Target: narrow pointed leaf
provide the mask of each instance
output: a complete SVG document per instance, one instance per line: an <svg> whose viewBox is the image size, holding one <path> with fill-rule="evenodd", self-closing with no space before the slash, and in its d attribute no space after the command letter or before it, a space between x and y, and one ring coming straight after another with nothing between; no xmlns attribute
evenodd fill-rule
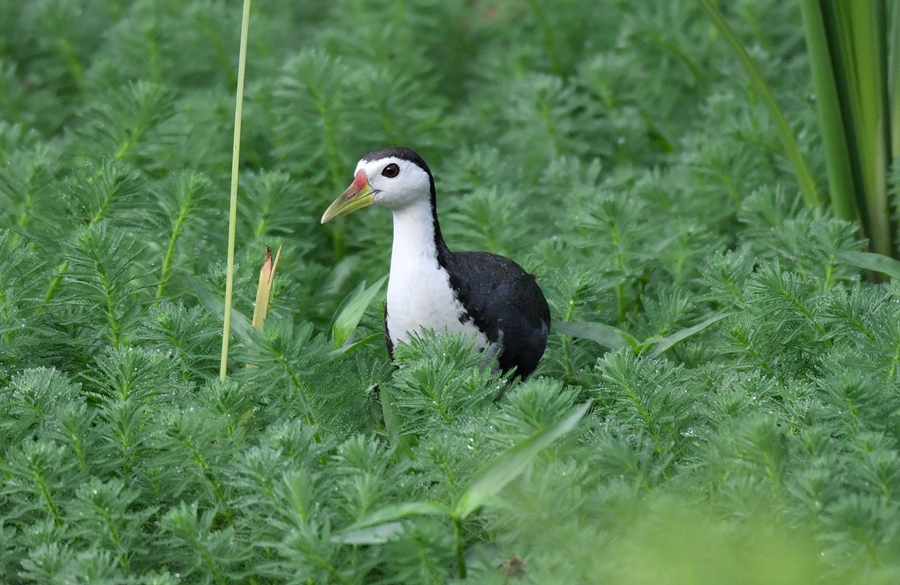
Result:
<svg viewBox="0 0 900 585"><path fill-rule="evenodd" d="M537 454L574 428L590 407L592 401L589 401L575 410L567 417L556 424L522 441L490 462L475 478L459 499L455 507L455 515L462 520L481 506L490 501L511 481L524 472Z"/></svg>
<svg viewBox="0 0 900 585"><path fill-rule="evenodd" d="M442 504L435 502L422 501L418 502L409 502L385 506L368 514L342 531L336 538L345 542L347 538L359 539L368 534L374 538L383 536L391 533L391 529L377 530L364 533L363 530L394 523L405 518L428 515L452 516L451 510Z"/></svg>
<svg viewBox="0 0 900 585"><path fill-rule="evenodd" d="M888 59L888 90L890 119L889 134L891 138L891 151L894 165L900 157L900 8L895 4L892 13L891 27L887 44L890 49Z"/></svg>
<svg viewBox="0 0 900 585"><path fill-rule="evenodd" d="M365 282L361 283L356 289L347 296L338 308L331 326L333 339L338 347L342 347L361 320L366 310L380 290L387 278L386 275L370 287L365 288Z"/></svg>
<svg viewBox="0 0 900 585"><path fill-rule="evenodd" d="M851 265L868 270L883 273L894 279L900 278L900 261L891 258L877 253L846 251L833 250L832 254L841 260Z"/></svg>
<svg viewBox="0 0 900 585"><path fill-rule="evenodd" d="M557 333L590 340L610 349L619 349L629 347L629 343L626 340L622 331L614 327L598 322L569 321L567 322L554 322L552 325L552 330Z"/></svg>
<svg viewBox="0 0 900 585"><path fill-rule="evenodd" d="M732 47L743 65L753 87L766 106L778 132L786 157L793 167L805 204L811 208L820 208L821 204L815 182L803 156L788 122L776 101L766 81L717 6L710 0L698 0L712 21Z"/></svg>
<svg viewBox="0 0 900 585"><path fill-rule="evenodd" d="M331 352L331 356L335 357L346 353L350 353L374 341L384 338L384 334L380 332L370 335L360 340L349 343L345 342L345 345Z"/></svg>
<svg viewBox="0 0 900 585"><path fill-rule="evenodd" d="M694 326L681 330L658 341L649 353L649 357L657 357L675 345L691 336L704 330L711 325L735 314L737 314L732 312L710 318Z"/></svg>
<svg viewBox="0 0 900 585"><path fill-rule="evenodd" d="M196 292L198 299L207 311L224 321L225 311L225 306L223 301L208 291L195 279L190 279ZM253 343L253 326L250 320L240 312L232 309L231 314L231 332L235 334L242 343L249 345Z"/></svg>
<svg viewBox="0 0 900 585"><path fill-rule="evenodd" d="M841 48L839 64L843 76L839 81L839 87L843 88L854 134L854 154L856 159L858 204L863 218L864 230L873 251L887 255L894 254L893 234L890 224L890 209L888 201L886 170L889 162L888 112L886 57L887 14L884 0L868 2L837 2L823 4L832 7L834 15L834 33Z"/></svg>
<svg viewBox="0 0 900 585"><path fill-rule="evenodd" d="M331 542L353 545L364 545L383 544L396 538L403 530L403 524L400 522L391 522L333 536Z"/></svg>
<svg viewBox="0 0 900 585"><path fill-rule="evenodd" d="M389 440L399 454L409 459L414 459L415 457L409 442L408 438L400 433L400 429L403 421L400 415L394 407L394 400L392 391L389 385L383 385L380 389L382 410L385 430Z"/></svg>
<svg viewBox="0 0 900 585"><path fill-rule="evenodd" d="M833 55L829 39L829 28L826 19L831 13L826 15L819 0L801 0L800 5L815 91L817 113L822 136L828 171L830 197L835 214L843 219L852 220L857 217L856 192L847 135L848 129L844 126L845 115L841 103L836 76L839 70L835 61L840 55Z"/></svg>

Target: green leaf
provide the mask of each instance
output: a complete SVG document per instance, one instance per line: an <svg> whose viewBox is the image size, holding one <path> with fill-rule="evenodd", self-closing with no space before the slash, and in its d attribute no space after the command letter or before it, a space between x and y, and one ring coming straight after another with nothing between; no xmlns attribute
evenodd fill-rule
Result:
<svg viewBox="0 0 900 585"><path fill-rule="evenodd" d="M459 499L455 507L455 515L462 520L484 504L489 502L511 481L525 471L532 460L538 453L574 428L592 404L590 400L567 417L556 424L522 441L490 462L475 478Z"/></svg>
<svg viewBox="0 0 900 585"><path fill-rule="evenodd" d="M331 539L335 542L342 542L346 544L377 544L385 542L399 534L401 526L398 520L414 516L433 515L452 516L452 511L442 504L435 502L407 502L383 507L370 513Z"/></svg>
<svg viewBox="0 0 900 585"><path fill-rule="evenodd" d="M415 457L407 437L402 435L400 431L403 422L401 416L394 407L394 399L390 385L383 385L380 389L383 420L384 420L385 431L389 440L399 454L409 459L414 459Z"/></svg>
<svg viewBox="0 0 900 585"><path fill-rule="evenodd" d="M891 152L895 160L900 154L900 12L895 5L892 14L892 20L887 45L890 49L888 59L888 79L889 113L890 117L889 132L891 139Z"/></svg>
<svg viewBox="0 0 900 585"><path fill-rule="evenodd" d="M339 355L352 352L373 341L384 338L384 334L380 332L369 335L362 339L345 345L331 352L331 356L335 357Z"/></svg>
<svg viewBox="0 0 900 585"><path fill-rule="evenodd" d="M900 278L900 261L891 258L877 253L859 252L851 251L833 250L831 253L836 257L848 264L864 269L886 274L892 278Z"/></svg>
<svg viewBox="0 0 900 585"><path fill-rule="evenodd" d="M856 192L847 135L849 129L844 126L844 118L836 80L839 64L835 62L829 47L829 29L822 3L817 0L800 0L800 5L808 53L814 84L819 125L822 135L823 147L827 162L830 195L833 209L836 216L849 220L856 219Z"/></svg>
<svg viewBox="0 0 900 585"><path fill-rule="evenodd" d="M403 525L401 522L391 522L333 536L331 542L353 545L361 545L382 544L394 539L403 531Z"/></svg>
<svg viewBox="0 0 900 585"><path fill-rule="evenodd" d="M224 321L225 309L224 302L204 288L197 279L189 278L196 292L198 299L207 311ZM231 330L237 336L240 341L246 345L250 345L253 343L254 329L250 320L240 312L232 309L231 314Z"/></svg>
<svg viewBox="0 0 900 585"><path fill-rule="evenodd" d="M678 343L691 336L702 331L711 325L735 314L731 312L710 318L694 326L679 331L656 342L652 350L648 353L649 357L657 357Z"/></svg>
<svg viewBox="0 0 900 585"><path fill-rule="evenodd" d="M389 275L386 275L370 287L366 289L364 281L346 297L336 311L331 325L332 337L337 347L342 347L358 325L366 310L380 290Z"/></svg>
<svg viewBox="0 0 900 585"><path fill-rule="evenodd" d="M803 156L788 122L776 101L766 81L717 6L710 0L698 0L712 21L732 47L743 65L753 87L766 106L778 132L786 157L793 167L805 204L811 208L821 208L821 203L817 191L815 182Z"/></svg>
<svg viewBox="0 0 900 585"><path fill-rule="evenodd" d="M552 331L562 334L591 340L605 347L612 349L619 349L629 347L629 343L626 340L626 333L614 327L598 322L569 321L567 322L554 322L552 325Z"/></svg>

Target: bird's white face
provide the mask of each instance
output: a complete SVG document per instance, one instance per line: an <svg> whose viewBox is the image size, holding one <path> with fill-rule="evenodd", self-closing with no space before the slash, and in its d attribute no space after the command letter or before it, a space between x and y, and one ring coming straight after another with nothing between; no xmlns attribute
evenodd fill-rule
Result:
<svg viewBox="0 0 900 585"><path fill-rule="evenodd" d="M393 157L388 157L372 161L360 160L355 171L357 175L361 171L365 173L368 184L374 195L372 204L381 205L393 209L400 209L412 203L419 201L428 201L430 194L430 180L428 174L420 167L413 162Z"/></svg>
<svg viewBox="0 0 900 585"><path fill-rule="evenodd" d="M386 156L371 160L361 159L357 165L353 182L328 208L322 218L322 224L361 208L373 204L381 205L394 210L401 210L415 203L430 201L431 181L427 172L414 162L392 156Z"/></svg>

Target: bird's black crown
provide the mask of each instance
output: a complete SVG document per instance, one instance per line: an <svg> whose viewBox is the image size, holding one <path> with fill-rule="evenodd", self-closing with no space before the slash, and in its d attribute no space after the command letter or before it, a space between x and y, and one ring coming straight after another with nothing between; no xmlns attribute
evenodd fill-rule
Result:
<svg viewBox="0 0 900 585"><path fill-rule="evenodd" d="M432 178L432 174L426 162L413 150L405 147L397 146L390 146L370 152L363 157L364 161L369 162L385 158L392 157L411 162L423 169Z"/></svg>

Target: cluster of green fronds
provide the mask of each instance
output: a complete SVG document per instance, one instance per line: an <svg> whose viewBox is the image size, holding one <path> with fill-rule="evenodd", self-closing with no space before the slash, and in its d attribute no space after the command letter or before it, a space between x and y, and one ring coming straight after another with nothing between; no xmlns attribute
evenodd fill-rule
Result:
<svg viewBox="0 0 900 585"><path fill-rule="evenodd" d="M212 302L224 290L226 214L240 5L206 0L34 0L0 3L0 583L445 583L467 568L468 581L482 583L893 583L900 571L900 288L866 283L842 258L864 246L852 224L805 209L773 124L737 62L695 0L622 3L612 0L258 2L253 5L244 126L235 309L250 316L265 246L284 245L265 331L242 331L233 345L227 382L217 380L221 324ZM328 325L346 293L388 272L391 221L384 210L364 210L321 227L321 212L351 180L354 161L373 148L390 144L410 146L426 157L436 178L443 232L452 249L485 249L510 256L538 275L555 322L600 322L626 333L619 350L554 331L543 363L528 382L510 382L484 367L463 338L428 335L397 348L395 365L379 342L339 352ZM719 3L781 103L819 185L827 184L798 8L789 2L737 0ZM462 506L492 463L553 428L589 399L593 405L578 425L480 508ZM384 297L371 304L353 340L380 332Z"/></svg>

